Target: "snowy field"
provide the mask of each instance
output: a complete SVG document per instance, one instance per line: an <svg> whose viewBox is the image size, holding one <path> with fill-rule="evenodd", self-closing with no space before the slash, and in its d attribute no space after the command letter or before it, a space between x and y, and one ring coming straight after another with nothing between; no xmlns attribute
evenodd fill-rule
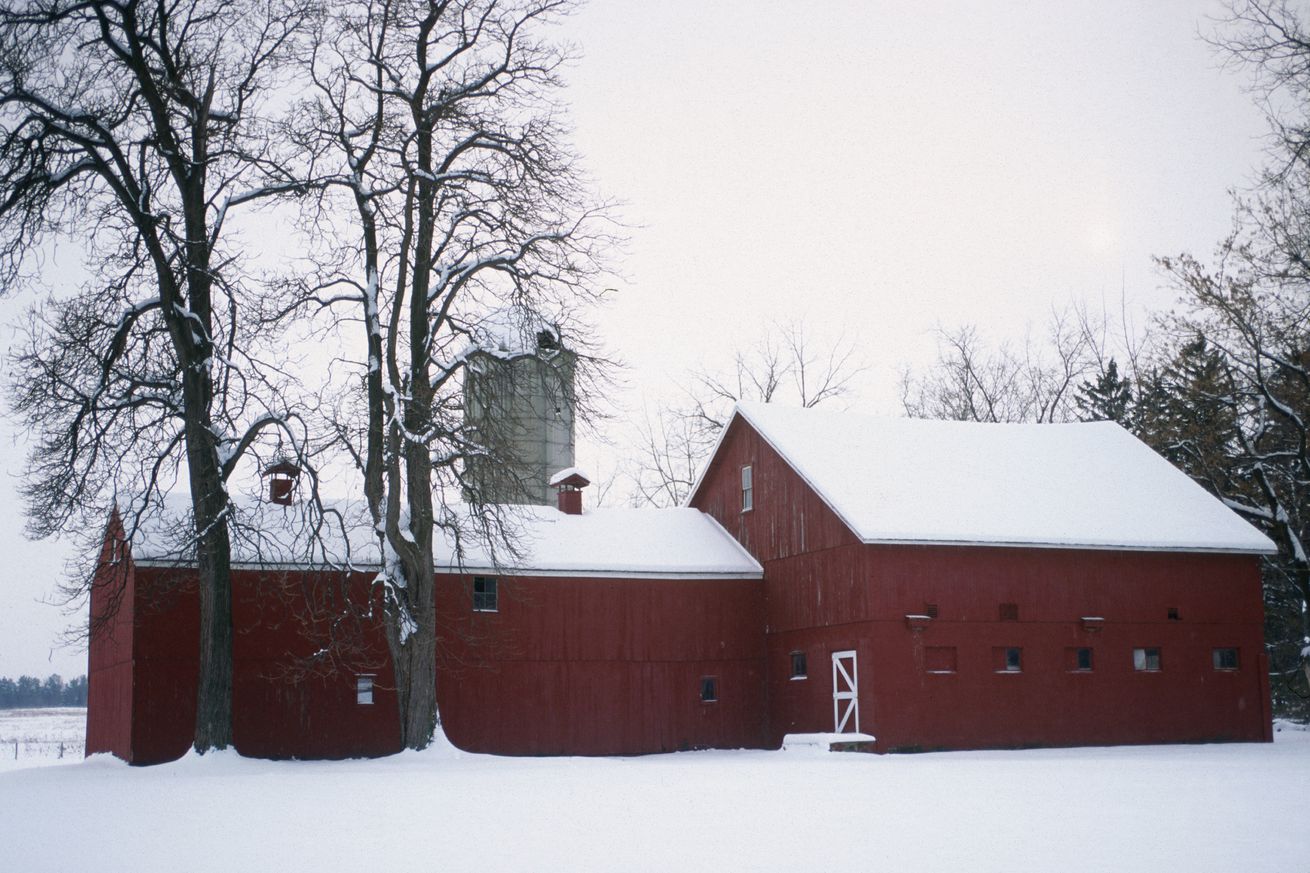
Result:
<svg viewBox="0 0 1310 873"><path fill-rule="evenodd" d="M1104 748L883 756L805 752L698 752L625 759L508 759L439 750L375 761L276 763L216 754L152 768L131 768L101 755L80 765L0 771L0 868L17 871L435 871L1008 871L1244 871L1310 871L1310 828L1304 812L1310 777L1310 732L1284 728L1274 744Z"/></svg>
<svg viewBox="0 0 1310 873"><path fill-rule="evenodd" d="M55 708L0 709L0 773L11 769L79 762L83 759L86 712L85 707L59 707Z"/></svg>

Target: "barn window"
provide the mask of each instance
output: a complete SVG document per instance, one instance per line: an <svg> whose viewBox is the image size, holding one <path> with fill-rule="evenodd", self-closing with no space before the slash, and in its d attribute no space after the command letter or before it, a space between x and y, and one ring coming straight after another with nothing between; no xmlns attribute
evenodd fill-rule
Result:
<svg viewBox="0 0 1310 873"><path fill-rule="evenodd" d="M480 612L498 612L498 580L494 577L473 577L473 610Z"/></svg>
<svg viewBox="0 0 1310 873"><path fill-rule="evenodd" d="M951 674L957 672L957 647L924 647L924 665L926 673L937 674Z"/></svg>
<svg viewBox="0 0 1310 873"><path fill-rule="evenodd" d="M356 678L356 693L357 705L372 705L374 702L373 689L374 691L374 675L358 675Z"/></svg>
<svg viewBox="0 0 1310 873"><path fill-rule="evenodd" d="M1017 604L1013 603L1000 603L998 612L1000 621L1017 621L1019 618L1019 609Z"/></svg>
<svg viewBox="0 0 1310 873"><path fill-rule="evenodd" d="M1161 670L1161 650L1157 648L1135 648L1133 652L1133 664L1136 671L1156 672Z"/></svg>
<svg viewBox="0 0 1310 873"><path fill-rule="evenodd" d="M1015 673L1022 672L1022 647L999 647L993 649L993 658L994 670L999 673Z"/></svg>
<svg viewBox="0 0 1310 873"><path fill-rule="evenodd" d="M1072 672L1091 672L1093 668L1093 653L1091 648L1087 647L1067 648L1066 653L1067 669Z"/></svg>
<svg viewBox="0 0 1310 873"><path fill-rule="evenodd" d="M804 652L797 651L790 654L791 671L790 676L791 679L803 679L807 678L807 658Z"/></svg>
<svg viewBox="0 0 1310 873"><path fill-rule="evenodd" d="M1169 607L1167 613L1168 620L1173 621L1180 621L1180 610L1176 607Z"/></svg>
<svg viewBox="0 0 1310 873"><path fill-rule="evenodd" d="M700 697L701 701L706 703L718 701L717 682L717 678L710 676L701 678L700 685Z"/></svg>
<svg viewBox="0 0 1310 873"><path fill-rule="evenodd" d="M741 494L742 512L746 512L752 510L753 506L753 483L752 466L746 465L741 468Z"/></svg>
<svg viewBox="0 0 1310 873"><path fill-rule="evenodd" d="M1239 669L1239 653L1237 648L1217 648L1213 650L1213 666L1216 671L1235 671Z"/></svg>

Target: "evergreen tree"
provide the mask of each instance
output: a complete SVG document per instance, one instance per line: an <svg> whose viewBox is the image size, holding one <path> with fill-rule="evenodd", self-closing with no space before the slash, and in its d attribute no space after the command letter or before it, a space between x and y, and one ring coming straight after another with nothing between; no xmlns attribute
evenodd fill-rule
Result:
<svg viewBox="0 0 1310 873"><path fill-rule="evenodd" d="M1116 360L1112 357L1096 381L1083 381L1078 390L1075 399L1079 419L1083 421L1101 421L1106 420L1127 424L1132 405L1132 395L1130 381L1119 376Z"/></svg>

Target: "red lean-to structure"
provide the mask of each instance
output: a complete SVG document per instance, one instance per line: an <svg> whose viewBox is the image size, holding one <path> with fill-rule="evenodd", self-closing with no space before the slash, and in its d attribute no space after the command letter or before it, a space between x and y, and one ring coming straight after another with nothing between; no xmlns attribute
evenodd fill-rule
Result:
<svg viewBox="0 0 1310 873"><path fill-rule="evenodd" d="M775 747L790 733L857 732L873 736L877 751L1208 741L1267 741L1272 737L1258 556L1273 549L1267 540L1112 424L981 431L956 423L879 424L875 419L740 405L684 510L580 510L584 478L564 477L562 510L534 508L528 517L533 546L513 568L473 562L438 577L438 697L445 733L460 749L503 754L634 754L694 748ZM385 641L368 602L372 574L268 563L235 572L234 740L244 755L329 758L386 754L397 750L397 717ZM192 735L198 638L194 570L151 553L151 543L124 544L116 517L109 526L91 613L105 622L92 636L87 749L144 764L183 755ZM354 616L350 657L326 671L316 653L344 612Z"/></svg>

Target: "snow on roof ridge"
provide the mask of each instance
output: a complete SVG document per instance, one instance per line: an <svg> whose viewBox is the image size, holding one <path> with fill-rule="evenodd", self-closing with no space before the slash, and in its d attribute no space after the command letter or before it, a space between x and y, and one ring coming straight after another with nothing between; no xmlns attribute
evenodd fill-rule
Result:
<svg viewBox="0 0 1310 873"><path fill-rule="evenodd" d="M747 401L737 403L730 423L740 415L796 471L852 531L865 542L1229 552L1267 554L1276 551L1273 542L1115 422L1046 424L962 422L873 416L861 413L810 409ZM708 463L688 496L688 505L703 483ZM728 431L724 427L711 459Z"/></svg>
<svg viewBox="0 0 1310 873"><path fill-rule="evenodd" d="M454 570L485 570L543 575L762 578L762 567L710 517L696 509L602 508L576 516L543 505L506 505L501 507L522 558L512 557L502 544L479 542L470 525L461 542L466 551L457 559L453 542L438 529L437 565ZM238 500L238 527L233 536L233 564L248 566L339 566L349 559L353 568L372 571L381 565L377 547L362 499L327 501L324 506L340 514L343 524L331 524L321 540L312 540L303 504L282 507L254 497ZM166 498L164 510L138 533L131 550L137 563L171 563L185 566L192 561L185 548L189 503L174 495ZM446 508L461 518L470 511L464 504L450 504Z"/></svg>

